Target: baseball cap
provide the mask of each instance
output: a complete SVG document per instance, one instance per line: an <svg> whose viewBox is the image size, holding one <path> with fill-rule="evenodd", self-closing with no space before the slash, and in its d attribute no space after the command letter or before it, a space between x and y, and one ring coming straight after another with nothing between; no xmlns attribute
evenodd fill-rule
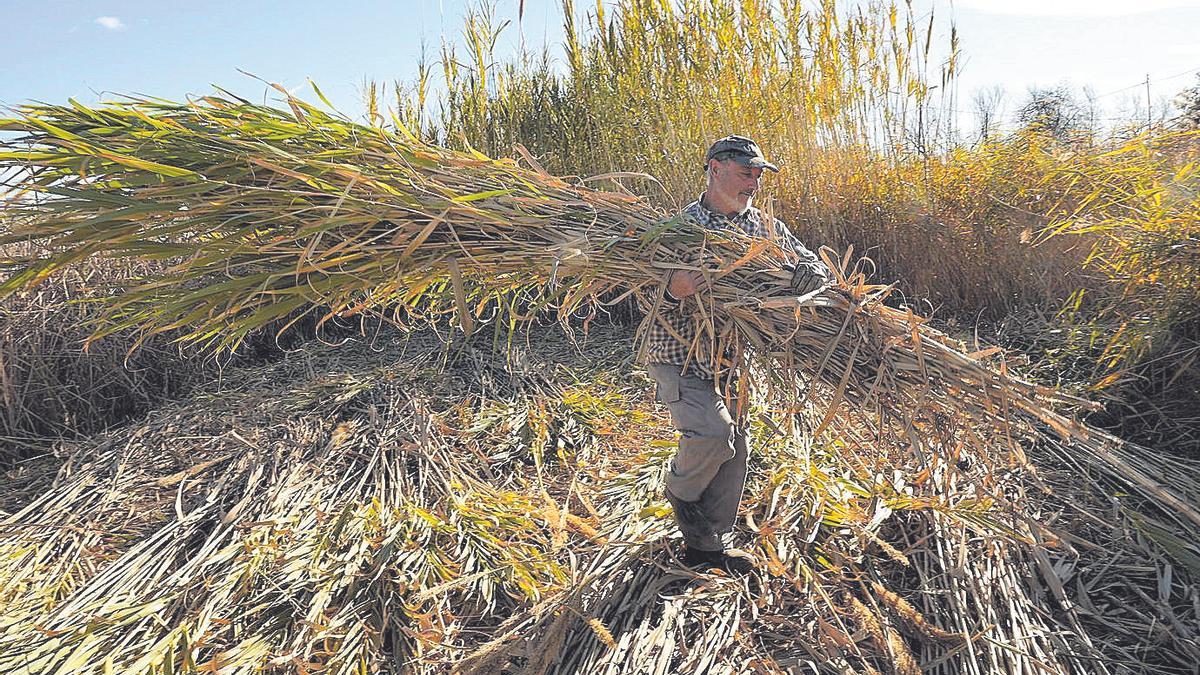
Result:
<svg viewBox="0 0 1200 675"><path fill-rule="evenodd" d="M763 168L778 172L779 168L775 164L768 162L756 142L748 138L731 134L714 142L709 148L706 154L705 165L709 160L716 159L720 160L731 159L743 165L753 168Z"/></svg>

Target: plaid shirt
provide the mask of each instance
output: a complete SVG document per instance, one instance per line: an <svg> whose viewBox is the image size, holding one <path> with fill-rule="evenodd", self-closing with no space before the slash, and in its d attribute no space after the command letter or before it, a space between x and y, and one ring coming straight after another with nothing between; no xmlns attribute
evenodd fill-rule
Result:
<svg viewBox="0 0 1200 675"><path fill-rule="evenodd" d="M675 300L666 292L657 316L652 319L646 338L646 362L651 363L666 363L680 366L683 373L710 380L715 379L709 340L695 340L699 320L694 315L695 301L689 299ZM799 257L795 264L808 267L828 279L829 271L816 255L795 238L783 222L767 216L752 206L731 217L713 211L703 204L704 194L700 198L684 207L682 214L686 219L706 229L744 233L753 237L772 239L782 246L795 252Z"/></svg>

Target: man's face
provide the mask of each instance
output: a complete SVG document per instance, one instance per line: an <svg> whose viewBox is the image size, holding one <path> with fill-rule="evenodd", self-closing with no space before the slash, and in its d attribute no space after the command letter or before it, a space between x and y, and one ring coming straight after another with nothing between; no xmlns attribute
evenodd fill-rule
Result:
<svg viewBox="0 0 1200 675"><path fill-rule="evenodd" d="M710 199L717 203L735 208L740 211L748 207L758 189L763 169L747 167L733 160L711 160L709 164L710 178L708 189Z"/></svg>

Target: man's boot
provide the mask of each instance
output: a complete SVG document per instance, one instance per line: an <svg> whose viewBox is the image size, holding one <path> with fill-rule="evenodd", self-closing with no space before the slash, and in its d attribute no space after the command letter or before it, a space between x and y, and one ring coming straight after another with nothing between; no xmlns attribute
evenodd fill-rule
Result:
<svg viewBox="0 0 1200 675"><path fill-rule="evenodd" d="M716 551L708 551L685 546L684 552L680 560L689 568L699 572L705 572L713 568L719 569L732 576L748 574L756 570L757 566L750 554L738 549L727 549Z"/></svg>
<svg viewBox="0 0 1200 675"><path fill-rule="evenodd" d="M714 567L730 574L746 574L757 568L751 556L743 551L726 548L721 536L715 532L715 526L703 503L703 499L694 501L684 500L675 496L667 489L665 493L674 510L676 522L685 539L685 546L680 559L686 567L699 571L706 571ZM712 547L702 547L705 543Z"/></svg>

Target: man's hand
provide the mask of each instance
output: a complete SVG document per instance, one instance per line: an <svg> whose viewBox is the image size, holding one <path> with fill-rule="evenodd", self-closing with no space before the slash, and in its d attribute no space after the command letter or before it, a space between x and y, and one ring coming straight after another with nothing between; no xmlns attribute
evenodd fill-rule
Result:
<svg viewBox="0 0 1200 675"><path fill-rule="evenodd" d="M831 281L822 267L801 263L794 267L790 285L797 295L803 295L817 290Z"/></svg>
<svg viewBox="0 0 1200 675"><path fill-rule="evenodd" d="M675 270L672 274L668 282L667 291L674 299L681 300L696 293L699 289L703 281L703 277L697 272L686 270Z"/></svg>

